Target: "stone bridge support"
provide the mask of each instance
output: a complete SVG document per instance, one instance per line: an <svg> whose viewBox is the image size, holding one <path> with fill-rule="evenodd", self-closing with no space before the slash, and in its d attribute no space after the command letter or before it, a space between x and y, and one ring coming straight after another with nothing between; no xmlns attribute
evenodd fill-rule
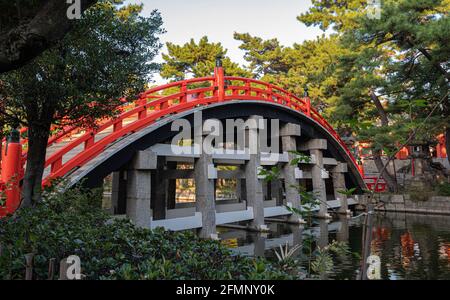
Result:
<svg viewBox="0 0 450 300"><path fill-rule="evenodd" d="M338 211L338 212L344 214L349 214L348 207L347 195L338 192L341 191L346 190L345 179L345 174L348 170L347 168L347 164L345 163L338 162L337 166L334 167L331 172L333 183L333 184L335 199L340 201L340 207Z"/></svg>
<svg viewBox="0 0 450 300"><path fill-rule="evenodd" d="M258 175L261 167L261 157L260 153L261 145L261 140L257 128L248 128L246 134L246 145L250 152L250 158L246 163L244 167L246 187L246 195L247 205L253 209L253 219L250 225L251 229L259 231L268 231L267 227L264 223L264 204L263 179ZM262 117L258 116L251 116L250 119L254 119L258 122ZM257 152L253 154L252 148ZM256 143L256 145L251 145L252 143Z"/></svg>
<svg viewBox="0 0 450 300"><path fill-rule="evenodd" d="M154 158L156 163L155 169L153 173L153 181L151 185L153 189L151 196L152 201L151 206L153 210L153 220L161 220L166 218L167 205L168 185L168 180L165 175L166 167L166 158L159 156Z"/></svg>
<svg viewBox="0 0 450 300"><path fill-rule="evenodd" d="M348 242L349 238L349 218L348 220L347 216L341 215L339 216L340 226L338 231L336 234L336 240L339 242Z"/></svg>
<svg viewBox="0 0 450 300"><path fill-rule="evenodd" d="M301 204L300 195L297 188L295 188L299 186L299 181L296 177L296 169L298 169L298 165L291 165L290 162L296 157L295 153L289 151L297 151L297 145L296 138L301 136L301 129L300 125L288 123L282 127L280 132L283 152L288 152L288 162L283 164L282 171L285 183L286 198L286 202L284 204L300 210ZM301 217L293 213L289 218L289 222L296 223L302 223L303 221Z"/></svg>
<svg viewBox="0 0 450 300"><path fill-rule="evenodd" d="M112 173L112 177L111 200L111 211L110 209L111 214L120 214L126 212L126 181L124 177L126 176L126 171L117 171Z"/></svg>
<svg viewBox="0 0 450 300"><path fill-rule="evenodd" d="M152 218L150 205L151 193L151 170L155 170L157 160L155 154L151 151L147 150L137 152L127 171L127 187L126 210L127 217L137 226L148 228L150 228L151 220Z"/></svg>
<svg viewBox="0 0 450 300"><path fill-rule="evenodd" d="M326 190L325 179L328 178L328 172L324 169L323 156L323 150L327 150L327 140L323 139L312 139L300 147L301 150L309 150L314 162L311 171L313 187L313 192L315 196L320 202L320 209L316 217L323 218L331 218L327 211L327 203Z"/></svg>
<svg viewBox="0 0 450 300"><path fill-rule="evenodd" d="M196 210L202 214L202 228L199 229L199 236L202 238L206 238L217 239L216 224L215 197L215 179L217 179L217 171L214 166L212 156L203 151L199 158L195 160L194 174L195 178Z"/></svg>

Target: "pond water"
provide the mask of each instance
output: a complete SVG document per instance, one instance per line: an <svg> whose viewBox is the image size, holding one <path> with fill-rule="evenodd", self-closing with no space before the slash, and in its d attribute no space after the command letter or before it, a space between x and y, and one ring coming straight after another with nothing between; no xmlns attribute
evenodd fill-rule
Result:
<svg viewBox="0 0 450 300"><path fill-rule="evenodd" d="M445 279L450 280L450 216L425 215L397 213L377 213L374 218L371 247L371 253L379 256L381 260L381 278L388 280L415 279ZM302 239L308 236L313 236L316 245L322 246L326 245L334 240L347 243L351 253L333 257L334 263L333 271L326 277L330 279L355 279L360 269L360 260L357 254L361 255L362 224L363 218L352 218L340 217L329 222L322 220L315 220L312 229L306 229L302 230L299 226L282 223L269 223L270 232L266 234L256 233L238 229L220 228L219 236L223 242L234 251L244 255L257 256L264 256L271 260L276 260L275 250L279 250L279 245L286 245L286 241L290 246L302 243ZM304 257L299 250L296 255L300 258Z"/></svg>

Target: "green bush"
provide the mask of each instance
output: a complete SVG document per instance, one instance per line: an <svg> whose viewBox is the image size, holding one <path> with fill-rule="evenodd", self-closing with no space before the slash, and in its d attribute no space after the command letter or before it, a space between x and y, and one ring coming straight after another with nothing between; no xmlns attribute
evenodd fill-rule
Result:
<svg viewBox="0 0 450 300"><path fill-rule="evenodd" d="M439 184L437 188L438 194L440 196L450 196L450 183L446 182L442 182L444 183Z"/></svg>
<svg viewBox="0 0 450 300"><path fill-rule="evenodd" d="M112 220L100 208L98 194L94 191L71 190L62 194L54 193L45 196L45 200L33 209L22 209L16 215L0 220L0 239L3 249L0 259L0 279L23 279L25 272L25 253L35 253L34 272L34 279L47 279L48 263L51 258L56 258L57 262L70 255L77 255L81 258L82 272L88 279L290 279L294 277L296 267L272 264L261 258L252 258L235 255L218 241L202 240L189 232L168 232L161 229L153 230L137 228L128 220Z"/></svg>

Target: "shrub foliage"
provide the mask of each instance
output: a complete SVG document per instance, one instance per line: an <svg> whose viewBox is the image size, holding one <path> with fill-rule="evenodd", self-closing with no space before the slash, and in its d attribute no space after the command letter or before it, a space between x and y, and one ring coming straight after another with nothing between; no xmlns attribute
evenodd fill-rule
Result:
<svg viewBox="0 0 450 300"><path fill-rule="evenodd" d="M2 248L0 259L0 279L23 279L25 275L25 254L34 252L34 279L47 279L49 259L56 258L57 262L70 255L78 255L81 260L82 272L86 279L291 279L295 273L289 266L270 263L262 258L253 258L235 255L219 242L199 239L192 232L169 232L161 229L151 230L136 227L127 219L112 219L100 209L98 192L93 191L82 191L77 189L62 193L50 193L44 196L45 200L33 209L22 209L13 216L0 220L0 241Z"/></svg>

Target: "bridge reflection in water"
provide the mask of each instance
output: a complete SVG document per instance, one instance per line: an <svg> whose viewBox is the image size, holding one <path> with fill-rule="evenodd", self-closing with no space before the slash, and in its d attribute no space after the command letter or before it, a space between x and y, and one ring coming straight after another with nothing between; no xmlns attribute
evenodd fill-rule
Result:
<svg viewBox="0 0 450 300"><path fill-rule="evenodd" d="M450 216L420 215L416 214L378 213L375 218L373 230L373 239L371 245L371 252L381 257L381 273L382 279L389 280L414 279L450 279ZM220 228L219 236L224 244L228 246L235 252L243 255L258 256L264 256L271 260L277 259L274 251L279 249L279 245L284 245L288 243L291 247L302 242L302 236L305 237L309 233L295 225L276 223L268 223L271 232L264 234L233 229L226 229ZM323 245L334 240L347 242L352 253L342 255L334 258L334 268L328 279L355 279L360 266L360 260L356 254L361 254L362 220L348 219L342 216L338 219L334 219L328 223L324 220L316 220L311 232L315 238L316 245ZM296 257L301 259L301 254L297 251Z"/></svg>
<svg viewBox="0 0 450 300"><path fill-rule="evenodd" d="M332 241L328 238L331 234L335 236L335 240L342 242L348 242L349 236L349 226L359 224L358 219L351 219L342 214L338 219L330 221L325 219L318 219L313 222L313 227L308 229L303 229L303 225L290 224L275 222L277 223L268 223L269 232L265 233L257 233L244 230L223 228L219 228L219 237L224 245L229 246L231 250L242 255L257 256L270 256L274 249L278 250L280 245L284 246L288 244L289 248L302 243L304 236L313 236L318 246L323 247L327 245Z"/></svg>

